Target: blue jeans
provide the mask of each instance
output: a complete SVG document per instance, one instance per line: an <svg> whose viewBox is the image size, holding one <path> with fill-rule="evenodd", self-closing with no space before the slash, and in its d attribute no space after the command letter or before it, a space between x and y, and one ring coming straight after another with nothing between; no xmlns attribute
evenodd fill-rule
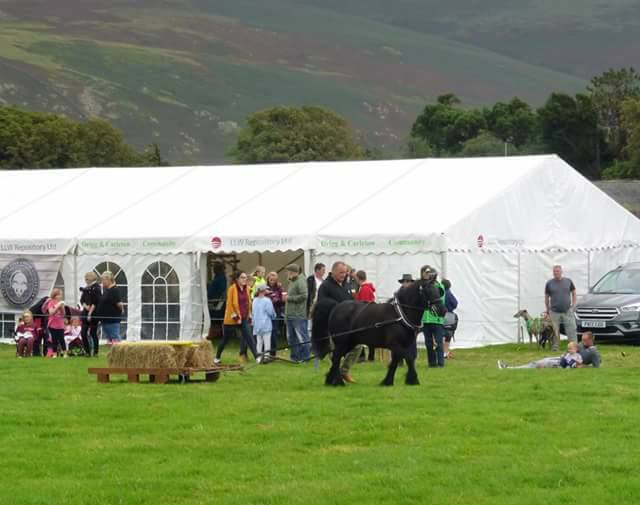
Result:
<svg viewBox="0 0 640 505"><path fill-rule="evenodd" d="M102 336L109 341L113 341L118 342L121 340L120 329L120 322L116 322L112 323L101 323L102 327Z"/></svg>
<svg viewBox="0 0 640 505"><path fill-rule="evenodd" d="M306 318L293 318L287 317L287 337L290 348L291 361L305 361L309 359L310 355L310 346L308 334L308 323Z"/></svg>
<svg viewBox="0 0 640 505"><path fill-rule="evenodd" d="M442 324L423 324L423 333L425 340L425 344L427 352L428 364L429 367L444 367L445 362L444 355L444 347L443 343L444 337L444 328Z"/></svg>

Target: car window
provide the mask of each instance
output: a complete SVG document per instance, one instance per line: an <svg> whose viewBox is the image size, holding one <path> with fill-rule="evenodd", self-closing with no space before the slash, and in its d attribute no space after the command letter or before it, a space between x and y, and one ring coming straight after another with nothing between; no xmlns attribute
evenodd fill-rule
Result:
<svg viewBox="0 0 640 505"><path fill-rule="evenodd" d="M602 294L640 294L640 270L614 270L605 275L593 288L593 293Z"/></svg>

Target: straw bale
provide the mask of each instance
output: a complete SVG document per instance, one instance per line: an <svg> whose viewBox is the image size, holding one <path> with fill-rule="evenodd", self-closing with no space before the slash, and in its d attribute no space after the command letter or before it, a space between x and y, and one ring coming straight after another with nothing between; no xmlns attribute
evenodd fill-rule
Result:
<svg viewBox="0 0 640 505"><path fill-rule="evenodd" d="M121 368L177 368L175 348L167 344L147 344L143 345L122 343L112 346L108 356L108 362L110 367Z"/></svg>
<svg viewBox="0 0 640 505"><path fill-rule="evenodd" d="M201 340L198 345L190 348L186 366L192 368L201 368L213 366L213 360L214 356L213 351L213 347L210 341L206 340Z"/></svg>

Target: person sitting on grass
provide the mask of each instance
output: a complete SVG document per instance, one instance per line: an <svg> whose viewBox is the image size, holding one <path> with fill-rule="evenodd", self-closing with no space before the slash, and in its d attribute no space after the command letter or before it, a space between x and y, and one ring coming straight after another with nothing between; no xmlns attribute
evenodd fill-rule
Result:
<svg viewBox="0 0 640 505"><path fill-rule="evenodd" d="M576 342L569 342L566 353L559 357L548 357L538 360L532 361L524 365L516 366L510 366L500 359L498 362L498 368L503 369L509 368L514 369L556 368L582 368L583 360Z"/></svg>
<svg viewBox="0 0 640 505"><path fill-rule="evenodd" d="M273 304L270 298L266 296L268 288L266 284L262 284L256 287L256 294L252 306L253 329L257 344L258 357L255 362L264 364L268 363L271 344L272 322L276 317L276 315Z"/></svg>
<svg viewBox="0 0 640 505"><path fill-rule="evenodd" d="M32 356L34 342L38 332L37 328L34 322L33 316L30 311L25 311L19 321L19 324L16 329L17 354L18 358L28 357Z"/></svg>
<svg viewBox="0 0 640 505"><path fill-rule="evenodd" d="M582 357L583 366L587 366L590 365L595 368L600 368L602 360L601 356L597 348L594 344L594 338L592 332L587 331L582 334L581 342L579 346L579 352Z"/></svg>

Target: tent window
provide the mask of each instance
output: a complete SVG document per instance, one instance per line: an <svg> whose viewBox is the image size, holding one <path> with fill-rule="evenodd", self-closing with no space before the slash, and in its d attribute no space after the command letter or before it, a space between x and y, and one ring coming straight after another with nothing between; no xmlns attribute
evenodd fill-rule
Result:
<svg viewBox="0 0 640 505"><path fill-rule="evenodd" d="M125 309L125 318L122 322L120 328L122 337L125 338L126 336L127 327L126 314L128 314L128 282L126 274L119 265L113 262L108 261L99 264L94 268L94 272L100 277L104 272L109 271L114 275L114 279L120 293Z"/></svg>
<svg viewBox="0 0 640 505"><path fill-rule="evenodd" d="M13 338L13 333L15 329L16 325L16 318L15 314L11 313L0 313L0 338Z"/></svg>
<svg viewBox="0 0 640 505"><path fill-rule="evenodd" d="M180 296L178 275L170 265L164 262L158 261L148 266L141 279L141 311L142 327L141 338L148 340L177 340L180 336Z"/></svg>

